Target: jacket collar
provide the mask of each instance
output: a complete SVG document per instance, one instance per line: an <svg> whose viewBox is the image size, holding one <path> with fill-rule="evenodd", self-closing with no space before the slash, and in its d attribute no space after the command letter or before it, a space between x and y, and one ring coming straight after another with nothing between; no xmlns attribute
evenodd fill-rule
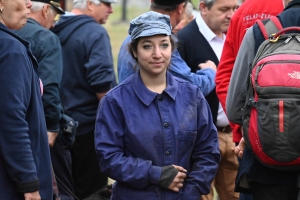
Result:
<svg viewBox="0 0 300 200"><path fill-rule="evenodd" d="M133 89L135 93L140 100L142 102L147 106L149 106L151 104L158 94L151 91L145 86L140 76L140 71L139 71L135 73L132 78L132 83ZM171 99L175 100L178 90L178 83L172 75L168 72L166 74L167 82L167 86L165 90L162 92L164 93L171 97Z"/></svg>
<svg viewBox="0 0 300 200"><path fill-rule="evenodd" d="M30 49L30 43L27 41L18 36L10 31L6 26L1 23L0 24L0 30L4 31L5 32L15 38L19 41L28 49Z"/></svg>
<svg viewBox="0 0 300 200"><path fill-rule="evenodd" d="M300 7L300 0L292 0L287 6L284 10L286 10L292 7L296 7L294 6Z"/></svg>

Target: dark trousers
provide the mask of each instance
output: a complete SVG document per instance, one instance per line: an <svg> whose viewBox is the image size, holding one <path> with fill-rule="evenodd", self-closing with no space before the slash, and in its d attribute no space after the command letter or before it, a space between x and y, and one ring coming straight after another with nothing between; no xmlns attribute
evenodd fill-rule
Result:
<svg viewBox="0 0 300 200"><path fill-rule="evenodd" d="M62 200L74 200L74 199L70 192L74 193L73 188L72 170L71 159L71 155L70 150L63 148L63 145L61 140L60 135L59 135L56 140L53 147L50 149L53 168L56 178L56 180L59 192L59 195Z"/></svg>
<svg viewBox="0 0 300 200"><path fill-rule="evenodd" d="M75 142L71 150L73 175L75 195L80 199L83 199L88 197L105 186L107 185L108 180L107 176L103 174L100 170L98 161L96 155L94 140L94 133L92 132L87 134L76 136Z"/></svg>
<svg viewBox="0 0 300 200"><path fill-rule="evenodd" d="M263 184L255 182L251 182L250 184L252 188L254 200L274 200L278 199L283 200L297 200L298 192L299 189L298 189L296 185L277 185Z"/></svg>
<svg viewBox="0 0 300 200"><path fill-rule="evenodd" d="M240 195L239 200L253 200L253 195L251 194L240 193Z"/></svg>

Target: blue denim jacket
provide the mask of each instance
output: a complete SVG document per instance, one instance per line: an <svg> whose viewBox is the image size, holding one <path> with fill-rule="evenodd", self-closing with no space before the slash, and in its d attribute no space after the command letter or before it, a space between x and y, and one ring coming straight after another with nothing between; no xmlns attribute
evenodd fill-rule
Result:
<svg viewBox="0 0 300 200"><path fill-rule="evenodd" d="M181 57L178 51L174 50L171 57L171 62L169 70L174 76L181 78L190 82L194 84L200 88L204 96L208 95L215 87L215 78L216 72L211 69L207 69L199 70L195 73L192 73L190 68ZM119 83L120 83L130 76L135 73L134 66L136 65L136 61L134 59L130 54L128 50L128 44L132 41L129 35L124 41L120 49L118 57L118 73Z"/></svg>
<svg viewBox="0 0 300 200"><path fill-rule="evenodd" d="M180 199L199 200L201 195L209 193L211 183L215 176L220 158L217 130L213 124L210 109L200 89L184 80L176 78L167 71L167 87L162 94L154 93L147 89L141 79L139 71L110 91L101 101L98 109L95 134L95 142L97 154L102 171L117 182L113 186L112 200L139 199L168 199L173 200ZM174 164L187 168L187 177L184 183L184 187L177 193L159 186L161 174L161 167Z"/></svg>

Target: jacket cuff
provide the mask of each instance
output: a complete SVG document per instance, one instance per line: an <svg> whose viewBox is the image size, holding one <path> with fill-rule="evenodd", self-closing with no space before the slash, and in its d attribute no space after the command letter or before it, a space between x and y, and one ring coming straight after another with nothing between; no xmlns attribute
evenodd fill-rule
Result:
<svg viewBox="0 0 300 200"><path fill-rule="evenodd" d="M39 190L39 179L37 179L32 181L26 182L17 182L16 184L18 192L23 193L34 192Z"/></svg>
<svg viewBox="0 0 300 200"><path fill-rule="evenodd" d="M159 185L160 181L161 173L162 169L161 171L161 167L155 166L151 166L149 173L149 183L155 185Z"/></svg>
<svg viewBox="0 0 300 200"><path fill-rule="evenodd" d="M47 122L46 120L46 123L47 131L52 132L58 132L59 131L60 127L59 121L55 122Z"/></svg>
<svg viewBox="0 0 300 200"><path fill-rule="evenodd" d="M111 89L111 84L105 84L107 85L102 85L92 86L92 87L96 93L100 93L107 92Z"/></svg>

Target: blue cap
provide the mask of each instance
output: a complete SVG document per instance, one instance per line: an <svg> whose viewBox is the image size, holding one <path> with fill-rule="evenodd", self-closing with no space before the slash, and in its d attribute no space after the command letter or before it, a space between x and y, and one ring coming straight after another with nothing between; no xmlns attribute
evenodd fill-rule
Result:
<svg viewBox="0 0 300 200"><path fill-rule="evenodd" d="M170 17L167 15L161 14L153 11L149 11L132 20L130 23L130 27L128 31L128 32L131 36L131 39L136 39L140 37L150 36L162 34L169 35L173 34L171 32L172 28L170 24Z"/></svg>

